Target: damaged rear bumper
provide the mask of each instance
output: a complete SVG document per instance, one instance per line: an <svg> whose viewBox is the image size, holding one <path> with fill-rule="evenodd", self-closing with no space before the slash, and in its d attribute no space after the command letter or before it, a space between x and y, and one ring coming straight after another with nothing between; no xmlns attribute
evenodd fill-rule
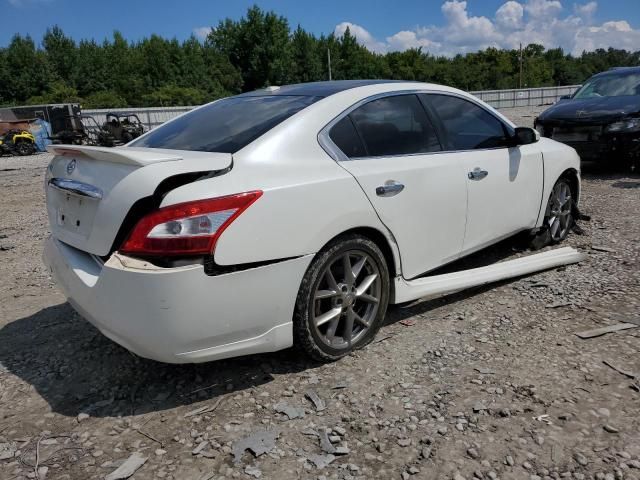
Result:
<svg viewBox="0 0 640 480"><path fill-rule="evenodd" d="M207 276L201 264L175 268L161 268L114 254L105 264L88 254L49 237L45 244L44 260L58 284L74 308L106 336L140 356L168 363L186 363L201 362L242 355L280 350L292 346L292 318L295 300L301 280L312 258L308 255L259 267L216 276Z"/></svg>

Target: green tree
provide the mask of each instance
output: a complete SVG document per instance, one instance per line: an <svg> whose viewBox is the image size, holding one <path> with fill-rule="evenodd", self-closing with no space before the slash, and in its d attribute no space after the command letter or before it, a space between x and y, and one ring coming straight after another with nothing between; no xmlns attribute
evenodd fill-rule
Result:
<svg viewBox="0 0 640 480"><path fill-rule="evenodd" d="M252 6L248 11L247 15L236 22L230 19L220 22L217 28L213 29L208 38L209 45L228 60L241 73L243 81L243 90L248 91L267 86L285 83L288 77L291 64L291 52L289 38L289 27L286 19L272 12L266 13L256 6Z"/></svg>
<svg viewBox="0 0 640 480"><path fill-rule="evenodd" d="M92 93L82 100L82 107L90 109L113 108L124 108L128 106L127 101L122 97L113 91L104 90Z"/></svg>
<svg viewBox="0 0 640 480"><path fill-rule="evenodd" d="M289 74L289 81L297 83L324 80L324 70L321 58L323 54L320 50L320 45L316 38L298 26L291 38L291 48L292 62Z"/></svg>
<svg viewBox="0 0 640 480"><path fill-rule="evenodd" d="M46 31L42 42L47 59L56 75L64 82L70 85L74 85L76 77L75 73L78 66L77 50L75 42L64 34L61 28L56 25Z"/></svg>
<svg viewBox="0 0 640 480"><path fill-rule="evenodd" d="M196 88L186 87L180 87L176 85L166 85L143 97L143 103L147 106L185 106L198 105L204 103L207 97L207 93Z"/></svg>

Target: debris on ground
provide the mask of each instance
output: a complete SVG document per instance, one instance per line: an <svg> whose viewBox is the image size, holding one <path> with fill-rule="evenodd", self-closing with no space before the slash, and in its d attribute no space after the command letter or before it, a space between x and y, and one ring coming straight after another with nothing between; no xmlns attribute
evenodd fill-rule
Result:
<svg viewBox="0 0 640 480"><path fill-rule="evenodd" d="M0 444L0 460L5 460L10 459L14 457L17 450L17 446L16 442L4 442Z"/></svg>
<svg viewBox="0 0 640 480"><path fill-rule="evenodd" d="M240 462L245 451L248 450L256 457L258 457L269 452L275 448L275 443L280 434L280 430L274 428L272 429L259 430L244 438L234 443L232 448L233 462L236 464Z"/></svg>
<svg viewBox="0 0 640 480"><path fill-rule="evenodd" d="M325 468L334 461L336 457L331 454L308 454L307 459L320 470Z"/></svg>
<svg viewBox="0 0 640 480"><path fill-rule="evenodd" d="M320 447L325 453L334 454L336 453L336 449L331 442L328 435L327 431L325 429L321 429L318 431L318 435L320 442Z"/></svg>
<svg viewBox="0 0 640 480"><path fill-rule="evenodd" d="M114 471L109 474L105 477L105 480L122 480L127 479L133 475L137 470L145 464L149 457L145 457L139 453L135 452Z"/></svg>
<svg viewBox="0 0 640 480"><path fill-rule="evenodd" d="M595 338L606 334L639 327L638 325L630 323L618 323L620 324L611 325L590 330L574 333L579 337L583 339Z"/></svg>
<svg viewBox="0 0 640 480"><path fill-rule="evenodd" d="M637 377L639 376L632 372L622 368L607 360L603 360L603 363L619 373L633 380L634 379L639 378Z"/></svg>
<svg viewBox="0 0 640 480"><path fill-rule="evenodd" d="M304 408L300 407L295 407L283 401L276 403L273 407L276 412L281 413L287 416L289 420L298 418L302 418L305 416L305 412Z"/></svg>
<svg viewBox="0 0 640 480"><path fill-rule="evenodd" d="M309 390L305 393L305 397L311 401L318 412L322 411L326 409L326 404L324 400L320 397L316 391L312 390Z"/></svg>

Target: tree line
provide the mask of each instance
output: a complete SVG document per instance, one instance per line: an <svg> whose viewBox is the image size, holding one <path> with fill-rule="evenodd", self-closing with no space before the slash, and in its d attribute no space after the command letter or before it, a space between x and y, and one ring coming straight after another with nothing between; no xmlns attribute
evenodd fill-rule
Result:
<svg viewBox="0 0 640 480"><path fill-rule="evenodd" d="M311 34L299 26L293 31L286 18L254 6L239 20L226 19L218 24L203 42L194 36L186 40L166 39L155 34L136 42L127 41L118 31L101 43L91 39L77 42L56 26L48 29L39 45L29 36L15 34L8 46L0 48L0 105L77 102L88 108L196 105L222 97L269 86L328 79L330 53L332 79L380 78L424 81L444 84L467 90L480 90L531 87L579 84L591 75L615 66L640 65L640 51L632 52L610 48L584 52L579 57L566 54L561 48L547 49L537 44L528 45L521 51L491 48L453 57L435 56L421 49L410 49L402 52L374 53L362 46L348 30L341 36Z"/></svg>

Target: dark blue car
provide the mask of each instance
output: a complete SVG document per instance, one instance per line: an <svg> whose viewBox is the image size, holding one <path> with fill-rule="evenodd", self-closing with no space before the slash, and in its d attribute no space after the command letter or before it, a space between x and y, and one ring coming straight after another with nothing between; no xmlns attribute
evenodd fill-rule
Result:
<svg viewBox="0 0 640 480"><path fill-rule="evenodd" d="M620 67L594 75L586 81L584 85L571 96L564 98L541 114L535 121L535 127L542 135L569 145L576 149L582 160L604 162L614 162L634 167L639 165L640 155L640 67Z"/></svg>

